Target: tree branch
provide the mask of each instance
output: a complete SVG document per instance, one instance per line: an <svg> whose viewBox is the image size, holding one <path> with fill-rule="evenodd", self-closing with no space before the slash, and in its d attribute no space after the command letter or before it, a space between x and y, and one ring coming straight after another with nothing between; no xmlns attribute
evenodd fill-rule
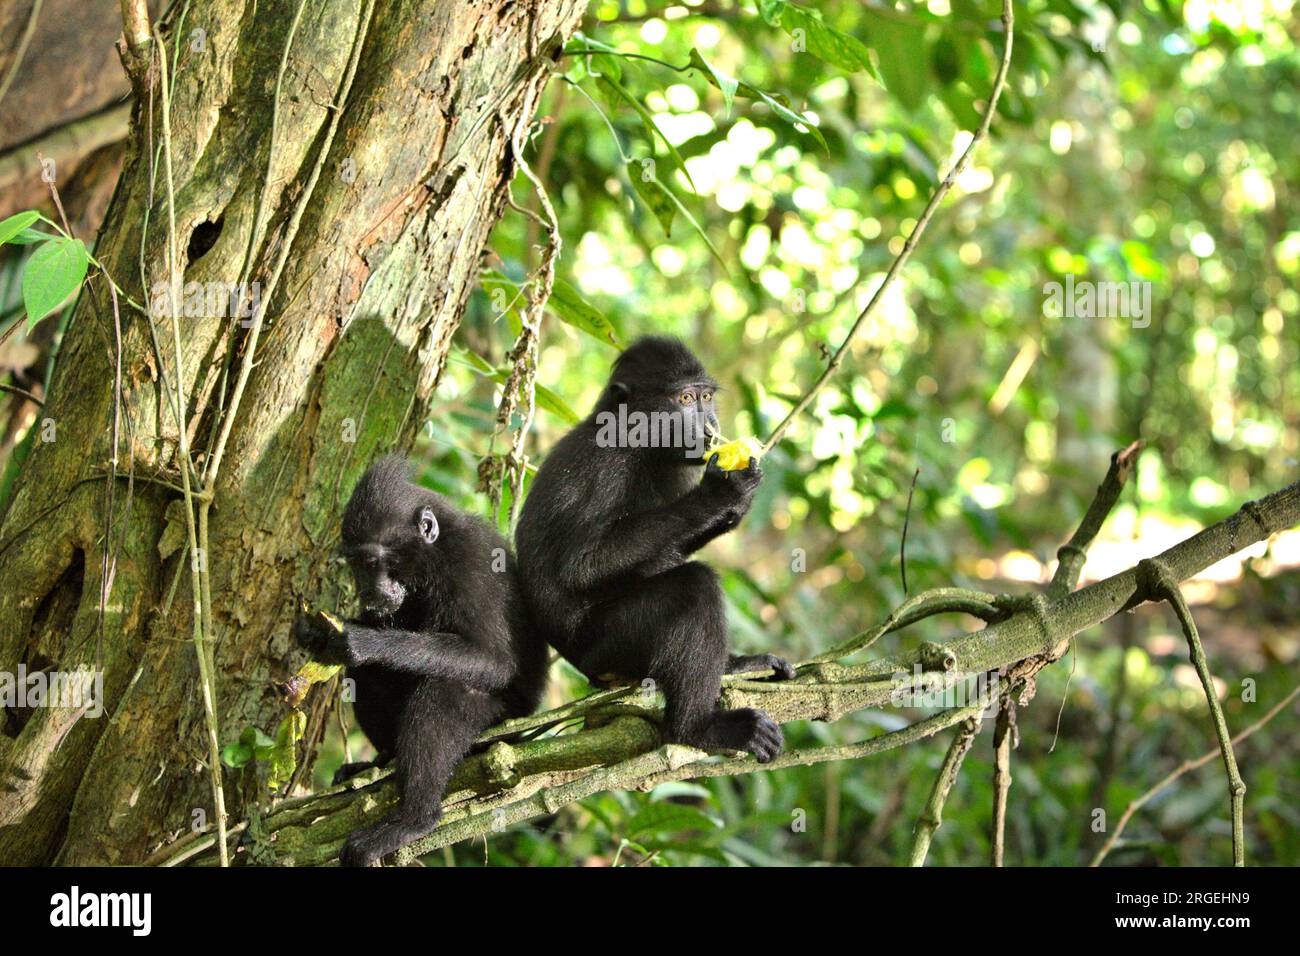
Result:
<svg viewBox="0 0 1300 956"><path fill-rule="evenodd" d="M917 741L975 716L987 703L980 694L970 705L946 710L902 730L853 744L791 752L764 766L747 756L718 759L679 745L661 746L655 722L659 709L638 690L625 689L598 693L547 713L517 720L487 731L480 739L488 749L465 760L448 789L445 816L435 831L399 856L401 860L549 813L592 794L610 789L645 790L667 781L744 773L833 760L862 758ZM723 679L722 706L763 708L779 723L800 719L832 721L850 712L899 703L906 695L961 691L971 677L999 670L1016 682L1056 657L1072 636L1148 599L1135 567L1048 603L1041 595L976 633L959 635L939 646L953 666L924 665L924 647L862 664L815 658L801 665L793 681L763 682L732 675ZM386 773L370 772L326 792L284 800L263 819L263 837L278 862L311 865L331 861L349 831L373 822L396 802L396 790ZM1300 522L1299 482L1242 507L1238 512L1164 552L1158 559L1175 581L1183 580L1236 552ZM894 629L943 609L965 610L982 603L977 593L951 589L949 594L917 595L875 630ZM199 838L159 850L150 863L212 863L211 847ZM517 735L547 730L581 719L584 729L520 741ZM238 851L234 862L245 862L249 854Z"/></svg>
<svg viewBox="0 0 1300 956"><path fill-rule="evenodd" d="M1086 552L1121 493L1143 444L1137 441L1112 455L1109 469L1094 499L1069 542L1059 550L1060 564L1047 594L1060 598L1075 587L1086 557ZM1052 658L1045 658L1027 668L1020 668L1020 675L1015 682L1001 689L997 697L999 706L994 736L995 753L992 858L993 866L1002 866L1004 849L1006 808L1010 785L1010 754L1016 736L1014 695L1026 687L1040 668L1051 662ZM966 723L950 746L924 811L918 821L911 866L924 865L933 834L941 827L943 806L980 728L980 720ZM1036 604L1008 596L970 595L931 600L920 594L915 600L923 606L916 611L971 610L986 621L997 619L1003 609L1021 606L1034 610ZM891 619L907 607L906 603Z"/></svg>
<svg viewBox="0 0 1300 956"><path fill-rule="evenodd" d="M963 762L978 734L982 721L982 714L976 714L965 721L951 743L916 828L917 832L909 865L916 867L923 866L934 834L942 826L942 811L948 795L958 776Z"/></svg>
<svg viewBox="0 0 1300 956"><path fill-rule="evenodd" d="M1097 868L1116 847L1125 828L1134 814L1182 776L1207 764L1222 752L1218 745L1195 759L1186 761L1143 794L1129 803L1112 833L1091 861L1090 866ZM1266 725L1300 695L1300 685L1296 685L1281 701L1276 704L1260 719L1232 738L1232 743L1237 745Z"/></svg>
<svg viewBox="0 0 1300 956"><path fill-rule="evenodd" d="M0 215L16 210L12 204L11 194L19 194L18 187L36 176L41 168L32 159L38 152L52 159L60 171L64 170L104 146L122 140L128 133L131 110L130 103L114 106L59 126L35 139L0 152L0 195L6 195L4 206L0 208Z"/></svg>
<svg viewBox="0 0 1300 956"><path fill-rule="evenodd" d="M1005 839L1005 823L1011 779L1010 769L1011 753L1017 733L1015 722L1015 703L1011 693L1005 693L1002 698L994 733L994 793L993 816L992 865L997 868L1003 865Z"/></svg>
<svg viewBox="0 0 1300 956"><path fill-rule="evenodd" d="M1071 539L1058 550L1058 567L1048 588L1048 599L1058 600L1074 589L1084 566L1087 550L1117 501L1144 445L1139 439L1113 455L1108 471L1083 519Z"/></svg>
<svg viewBox="0 0 1300 956"><path fill-rule="evenodd" d="M1246 787L1239 773L1231 740L1206 657L1193 617L1175 578L1159 560L1145 560L1138 565L1138 578L1141 589L1149 599L1163 599L1169 603L1179 620L1188 643L1190 657L1203 687L1225 765L1229 787L1232 823L1234 866L1244 866L1244 798Z"/></svg>

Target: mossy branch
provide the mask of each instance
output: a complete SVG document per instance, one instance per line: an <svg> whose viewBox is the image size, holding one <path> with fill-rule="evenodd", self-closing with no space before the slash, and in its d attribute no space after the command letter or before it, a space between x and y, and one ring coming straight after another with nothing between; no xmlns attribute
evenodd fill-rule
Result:
<svg viewBox="0 0 1300 956"><path fill-rule="evenodd" d="M467 839L484 836L606 790L645 790L668 781L747 773L834 760L859 759L920 740L981 714L987 702L982 695L896 731L853 744L793 751L764 766L748 756L717 758L683 746L661 744L656 727L657 705L634 689L601 692L551 711L489 730L480 739L488 748L464 761L449 786L443 820L431 834L399 854L398 862ZM801 664L794 680L770 683L742 677L725 677L721 701L725 707L759 706L781 723L799 719L831 721L852 712L896 703L906 694L960 692L970 677L1001 670L1015 679L1058 657L1073 636L1149 599L1136 567L1049 602L1039 596L979 631L956 637L942 644L954 666L926 670L922 649L864 663L812 660ZM318 866L334 859L347 833L384 815L396 800L395 788L385 773L371 772L325 792L283 800L262 820L262 838L278 863ZM1158 559L1172 581L1181 580L1300 521L1299 481L1257 501L1163 553ZM211 835L194 834L160 850L149 862L212 864ZM583 729L520 741L518 735L580 721ZM936 607L936 601L918 594L912 608ZM894 624L920 617L895 613ZM946 606L953 596L946 593L937 605Z"/></svg>
<svg viewBox="0 0 1300 956"><path fill-rule="evenodd" d="M1169 603L1179 620L1189 647L1189 654L1205 693L1208 707L1215 729L1227 774L1232 824L1234 866L1245 866L1244 833L1244 798L1246 787L1239 772L1231 738L1195 622L1176 579L1165 565L1158 560L1145 560L1138 565L1138 577L1143 594L1151 600L1163 600Z"/></svg>
<svg viewBox="0 0 1300 956"><path fill-rule="evenodd" d="M924 865L933 836L942 825L942 811L947 797L959 774L962 765L982 725L982 714L976 714L964 722L949 747L917 825L910 865L916 867Z"/></svg>

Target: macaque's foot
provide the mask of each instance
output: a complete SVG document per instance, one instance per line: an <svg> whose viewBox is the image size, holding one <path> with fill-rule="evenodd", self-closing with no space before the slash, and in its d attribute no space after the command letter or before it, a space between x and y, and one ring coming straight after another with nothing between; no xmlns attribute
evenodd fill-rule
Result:
<svg viewBox="0 0 1300 956"><path fill-rule="evenodd" d="M349 835L339 855L340 866L378 866L383 859L432 831L441 815L441 805L435 801L431 805L419 808L406 808L407 816L385 820L372 826L358 830Z"/></svg>
<svg viewBox="0 0 1300 956"><path fill-rule="evenodd" d="M717 712L710 724L700 745L709 750L723 749L745 751L754 755L762 763L770 762L781 752L784 740L780 726L762 711L750 708Z"/></svg>
<svg viewBox="0 0 1300 956"><path fill-rule="evenodd" d="M332 779L332 786L336 786L377 765L377 761L357 761L341 765L336 771Z"/></svg>
<svg viewBox="0 0 1300 956"><path fill-rule="evenodd" d="M380 865L383 853L377 843L375 831L380 827L360 829L349 835L339 855L340 866L349 867L368 867Z"/></svg>

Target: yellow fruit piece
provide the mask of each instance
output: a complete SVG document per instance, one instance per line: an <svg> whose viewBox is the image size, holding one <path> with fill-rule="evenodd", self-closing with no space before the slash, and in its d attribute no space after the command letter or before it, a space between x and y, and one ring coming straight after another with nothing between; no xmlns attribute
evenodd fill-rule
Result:
<svg viewBox="0 0 1300 956"><path fill-rule="evenodd" d="M290 706L296 708L302 703L312 685L326 681L338 674L343 669L341 665L329 665L313 661L309 661L293 676L283 685L284 694Z"/></svg>
<svg viewBox="0 0 1300 956"><path fill-rule="evenodd" d="M313 661L309 661L300 668L296 676L303 678L310 684L320 683L330 679L342 670L342 665L325 664Z"/></svg>
<svg viewBox="0 0 1300 956"><path fill-rule="evenodd" d="M317 661L308 661L281 687L291 707L297 707L303 702L311 686L329 680L343 670L342 665L325 664ZM300 613L314 616L340 635L344 630L344 622L336 616L321 610L312 610L304 600L298 599L298 609Z"/></svg>
<svg viewBox="0 0 1300 956"><path fill-rule="evenodd" d="M710 453L718 456L717 466L725 471L734 471L743 469L747 467L751 459L758 459L761 455L762 444L753 438L740 438L713 448Z"/></svg>

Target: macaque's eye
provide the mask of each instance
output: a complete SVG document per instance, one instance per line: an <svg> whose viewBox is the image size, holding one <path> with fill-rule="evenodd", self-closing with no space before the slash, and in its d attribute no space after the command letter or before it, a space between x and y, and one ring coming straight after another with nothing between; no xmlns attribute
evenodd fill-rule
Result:
<svg viewBox="0 0 1300 956"><path fill-rule="evenodd" d="M424 508L420 514L419 523L419 533L426 543L433 543L437 538L439 534L439 524L431 508Z"/></svg>
<svg viewBox="0 0 1300 956"><path fill-rule="evenodd" d="M713 392L709 391L704 391L701 395L701 401L707 404L712 402L714 397Z"/></svg>
<svg viewBox="0 0 1300 956"><path fill-rule="evenodd" d="M372 571L380 565L380 560L375 554L366 552L349 554L347 560L349 565L354 569L361 571Z"/></svg>
<svg viewBox="0 0 1300 956"><path fill-rule="evenodd" d="M679 396L679 403L686 406L693 405L696 399L695 393L689 390L684 390Z"/></svg>

